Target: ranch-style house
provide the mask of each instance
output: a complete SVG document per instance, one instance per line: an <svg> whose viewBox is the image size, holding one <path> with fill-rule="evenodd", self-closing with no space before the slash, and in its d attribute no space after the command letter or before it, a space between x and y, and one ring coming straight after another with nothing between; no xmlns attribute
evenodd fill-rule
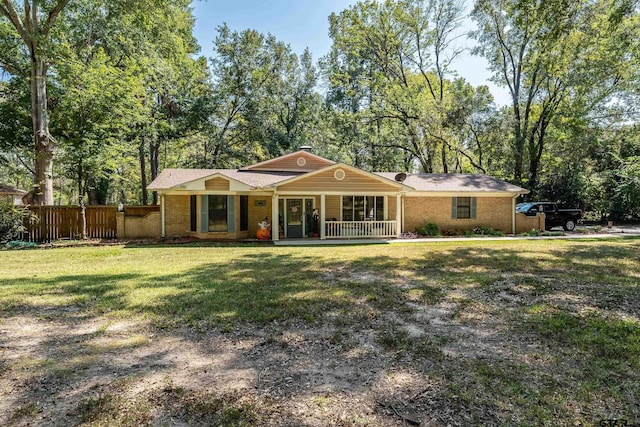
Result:
<svg viewBox="0 0 640 427"><path fill-rule="evenodd" d="M238 240L255 238L263 219L271 224L271 240L317 237L321 239L378 238L394 238L428 223L435 223L442 229L470 230L481 225L508 233L516 233L515 198L529 191L487 175L406 173L400 172L369 172L313 154L307 146L299 151L238 169L164 169L147 189L158 192L160 200L160 231L162 237L182 237L189 236L206 239L229 239Z"/></svg>

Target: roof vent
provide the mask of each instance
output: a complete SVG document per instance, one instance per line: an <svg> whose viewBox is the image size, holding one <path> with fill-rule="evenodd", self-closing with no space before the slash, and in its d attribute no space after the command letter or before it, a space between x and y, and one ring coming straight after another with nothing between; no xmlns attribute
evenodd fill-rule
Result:
<svg viewBox="0 0 640 427"><path fill-rule="evenodd" d="M397 182L401 183L405 181L407 177L407 174L402 172L397 174L396 174L394 178L396 182Z"/></svg>
<svg viewBox="0 0 640 427"><path fill-rule="evenodd" d="M313 149L311 146L305 145L300 147L300 150L303 151L310 153L312 153Z"/></svg>

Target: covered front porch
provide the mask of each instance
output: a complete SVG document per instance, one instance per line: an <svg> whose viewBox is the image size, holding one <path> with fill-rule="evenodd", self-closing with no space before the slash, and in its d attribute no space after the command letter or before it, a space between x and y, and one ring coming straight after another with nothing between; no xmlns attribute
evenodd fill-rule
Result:
<svg viewBox="0 0 640 427"><path fill-rule="evenodd" d="M272 209L272 240L277 241L284 239L367 239L398 238L402 231L401 221L402 215L402 197L399 192L357 194L305 192L307 193L274 193L271 205Z"/></svg>

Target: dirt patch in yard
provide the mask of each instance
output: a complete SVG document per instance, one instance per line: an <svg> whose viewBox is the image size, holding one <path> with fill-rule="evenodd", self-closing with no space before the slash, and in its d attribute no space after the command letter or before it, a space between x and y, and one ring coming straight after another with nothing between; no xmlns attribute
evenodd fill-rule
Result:
<svg viewBox="0 0 640 427"><path fill-rule="evenodd" d="M405 410L388 401L403 390L415 391L415 375L393 371L388 357L378 348L373 334L366 331L349 337L351 348L346 349L334 330L326 327L312 328L301 325L277 325L224 332L212 331L205 333L185 329L163 332L141 322L122 322L100 319L68 318L64 321L45 320L27 315L4 320L0 327L3 369L0 384L0 424L65 426L84 423L111 424L208 424L226 420L232 424L301 425L351 424L360 420L365 424L389 425L402 424L395 412Z"/></svg>
<svg viewBox="0 0 640 427"><path fill-rule="evenodd" d="M296 425L312 426L335 425L456 425L495 420L501 412L493 405L466 407L458 393L470 392L474 384L460 384L470 390L457 390L446 375L464 370L466 361L482 361L490 365L518 361L539 368L550 362L537 356L541 349L511 337L496 318L486 314L481 319L460 314L459 303L445 300L433 307L408 301L403 312L386 312L367 324L336 325L336 313L327 313L327 321L319 325L285 322L259 327L245 324L230 331L211 330L204 332L186 328L162 331L143 321L127 321L85 317L80 312L48 313L46 318L22 315L6 319L0 325L2 370L0 387L0 424L64 426L81 424L102 425Z"/></svg>

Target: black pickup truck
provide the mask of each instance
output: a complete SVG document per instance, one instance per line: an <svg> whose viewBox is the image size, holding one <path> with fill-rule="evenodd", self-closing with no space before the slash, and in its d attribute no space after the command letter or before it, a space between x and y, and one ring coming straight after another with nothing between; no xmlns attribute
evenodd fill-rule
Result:
<svg viewBox="0 0 640 427"><path fill-rule="evenodd" d="M576 224L582 219L582 210L578 209L559 209L555 203L551 202L531 202L527 203L521 203L516 205L516 212L522 213L528 216L534 216L539 212L545 213L545 229L550 230L552 227L561 226L567 231L574 231Z"/></svg>

